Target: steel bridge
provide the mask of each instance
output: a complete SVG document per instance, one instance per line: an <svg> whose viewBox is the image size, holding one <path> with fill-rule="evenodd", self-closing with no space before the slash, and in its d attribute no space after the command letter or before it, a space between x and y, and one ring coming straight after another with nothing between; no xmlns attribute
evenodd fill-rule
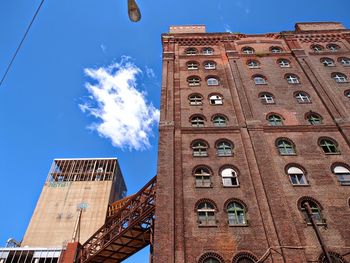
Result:
<svg viewBox="0 0 350 263"><path fill-rule="evenodd" d="M83 263L93 262L116 263L121 262L146 246L151 244L152 251L153 237L153 227L155 216L156 180L156 176L150 181L137 193L114 203L110 207L107 219L104 225L98 230L82 246L78 257L78 262ZM151 260L152 263L152 255Z"/></svg>

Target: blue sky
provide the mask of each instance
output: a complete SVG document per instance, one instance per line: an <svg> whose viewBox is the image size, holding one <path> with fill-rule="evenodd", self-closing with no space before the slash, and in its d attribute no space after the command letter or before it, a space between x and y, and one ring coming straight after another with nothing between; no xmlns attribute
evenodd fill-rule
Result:
<svg viewBox="0 0 350 263"><path fill-rule="evenodd" d="M349 0L318 1L298 0L287 2L264 0L214 0L138 1L142 14L142 20L138 23L130 23L127 17L126 0L62 0L58 1L46 0L44 5L14 64L0 90L0 175L1 179L0 204L0 247L10 237L21 240L34 208L53 158L88 157L118 157L130 193L135 192L156 174L157 154L157 130L156 121L160 98L161 68L161 49L160 34L168 31L169 25L206 24L208 32L225 32L260 33L293 30L295 22L312 21L339 21L350 29ZM40 0L0 0L0 75L4 71ZM104 70L107 78L115 78L121 74L134 85L116 87L105 85L99 73ZM108 98L96 95L91 87L107 92L112 88L115 99L108 108L121 114L103 114L107 109L102 107ZM121 105L117 97L127 93L138 110L132 114L125 100ZM148 262L148 249L129 259L128 263ZM116 129L132 132L128 140L123 139L126 133L114 133ZM133 126L123 125L126 117L133 119Z"/></svg>

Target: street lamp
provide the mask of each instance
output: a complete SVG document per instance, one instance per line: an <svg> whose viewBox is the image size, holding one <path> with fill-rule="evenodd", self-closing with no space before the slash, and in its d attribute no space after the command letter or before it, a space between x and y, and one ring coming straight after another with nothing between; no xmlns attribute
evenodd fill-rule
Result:
<svg viewBox="0 0 350 263"><path fill-rule="evenodd" d="M141 19L141 15L140 10L135 0L128 0L128 11L129 19L134 22L137 22Z"/></svg>

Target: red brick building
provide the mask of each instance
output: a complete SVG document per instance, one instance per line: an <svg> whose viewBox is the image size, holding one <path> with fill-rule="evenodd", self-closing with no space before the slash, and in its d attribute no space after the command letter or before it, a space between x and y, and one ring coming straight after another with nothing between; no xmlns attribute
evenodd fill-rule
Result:
<svg viewBox="0 0 350 263"><path fill-rule="evenodd" d="M205 26L172 26L169 33L162 35L163 51L163 74L159 150L157 198L154 255L154 263L215 263L270 262L327 262L327 253L333 262L350 262L350 51L350 30L345 29L341 23L326 22L322 23L297 23L294 31L252 35L229 33L205 33ZM307 215L307 208L312 214L312 221Z"/></svg>

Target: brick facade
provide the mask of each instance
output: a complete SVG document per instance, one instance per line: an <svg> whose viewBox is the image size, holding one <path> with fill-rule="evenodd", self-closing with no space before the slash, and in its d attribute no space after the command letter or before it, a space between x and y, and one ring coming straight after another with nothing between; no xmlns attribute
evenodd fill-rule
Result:
<svg viewBox="0 0 350 263"><path fill-rule="evenodd" d="M203 26L171 27L171 33L162 35L163 51L163 71L158 169L157 204L153 263L205 263L210 257L220 263L239 262L244 257L261 262L322 262L322 250L314 229L306 221L300 209L302 200L318 205L319 229L328 250L333 258L338 257L344 262L350 262L350 187L332 172L335 166L350 169L350 93L346 96L350 85L350 31L338 23L298 23L295 31L254 35L223 33L204 33ZM239 203L245 208L244 223L229 223L227 208L231 200ZM203 202L215 208L215 223L205 224L198 217L198 210ZM195 173L197 167L207 167L211 173L209 187L197 187ZM221 172L224 167L235 169L239 183L224 186ZM278 139L288 141L294 148L294 154L281 155L277 147ZM220 139L232 144L233 155L219 156L217 149ZM197 140L207 144L207 156L194 156L192 147ZM287 175L289 167L296 167L303 171L303 182L292 182L292 177L301 175ZM331 141L337 148L334 153L326 154L320 146L323 138ZM266 118L271 115L281 116L282 126L272 126ZM215 126L212 119L219 114L226 118L226 126ZM193 127L191 121L196 115L204 119L204 127ZM312 126L307 118L313 114L320 117L322 123ZM220 105L211 105L209 98L213 95L219 95L223 99ZM272 95L273 103L264 103L260 97L264 93ZM189 99L194 94L202 97L202 102L191 105ZM301 92L309 97L300 103L295 96ZM207 85L207 78L219 79L218 85ZM266 83L254 84L254 76L262 77ZM199 78L199 85L188 85L192 77ZM324 58L333 60L333 65L326 66L322 63ZM204 69L207 62L217 65L215 69ZM198 69L189 69L188 62L197 64ZM348 77L342 82L336 82L334 77ZM281 67L279 59L284 59L289 65ZM288 76L295 78L297 83L288 83ZM247 64L253 60L259 65L251 67ZM350 174L343 177L350 180Z"/></svg>

